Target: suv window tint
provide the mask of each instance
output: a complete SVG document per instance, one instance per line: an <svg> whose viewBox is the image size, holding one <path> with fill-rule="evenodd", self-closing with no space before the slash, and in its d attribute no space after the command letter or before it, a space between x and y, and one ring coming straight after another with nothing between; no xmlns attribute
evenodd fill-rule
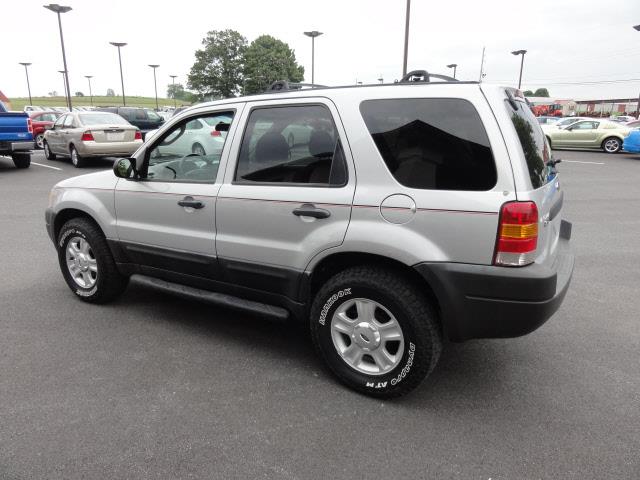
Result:
<svg viewBox="0 0 640 480"><path fill-rule="evenodd" d="M344 155L330 111L321 104L253 109L249 117L241 145L235 177L235 181L289 184L344 185L346 181L346 169Z"/></svg>
<svg viewBox="0 0 640 480"><path fill-rule="evenodd" d="M153 146L149 152L146 176L149 180L190 182L197 183L211 183L215 182L223 149L230 123L233 118L234 112L225 111L217 113L212 113L193 118L186 119L175 125L158 139L154 137ZM189 130L188 126L193 123L201 124L201 128L197 130Z"/></svg>
<svg viewBox="0 0 640 480"><path fill-rule="evenodd" d="M386 99L363 101L360 107L361 114L382 158L395 179L406 187L422 189L483 191L492 189L498 181L495 164L487 135L479 115L471 103L462 99Z"/></svg>
<svg viewBox="0 0 640 480"><path fill-rule="evenodd" d="M145 120L147 119L147 115L145 111L142 109L137 109L133 112L136 120Z"/></svg>
<svg viewBox="0 0 640 480"><path fill-rule="evenodd" d="M147 109L147 110L144 111L149 120L156 122L159 122L163 119L157 113L152 110Z"/></svg>
<svg viewBox="0 0 640 480"><path fill-rule="evenodd" d="M505 98L505 106L511 119L521 146L527 165L532 185L534 189L544 186L547 182L551 180L553 169L547 167L547 163L551 157L551 153L543 132L531 110L524 102L516 101L518 108L515 110Z"/></svg>

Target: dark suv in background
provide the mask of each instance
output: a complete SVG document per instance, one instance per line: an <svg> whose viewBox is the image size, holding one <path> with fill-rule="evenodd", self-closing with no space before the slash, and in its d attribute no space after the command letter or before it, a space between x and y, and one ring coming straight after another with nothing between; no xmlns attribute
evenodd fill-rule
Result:
<svg viewBox="0 0 640 480"><path fill-rule="evenodd" d="M159 128L164 123L164 119L154 111L150 109L135 107L101 107L95 110L101 111L115 113L121 116L131 124L139 128L142 133L143 139L148 131L155 130Z"/></svg>

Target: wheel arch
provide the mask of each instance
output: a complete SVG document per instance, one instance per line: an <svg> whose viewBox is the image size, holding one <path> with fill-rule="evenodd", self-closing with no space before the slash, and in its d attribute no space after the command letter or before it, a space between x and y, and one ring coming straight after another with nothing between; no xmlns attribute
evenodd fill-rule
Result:
<svg viewBox="0 0 640 480"><path fill-rule="evenodd" d="M300 297L307 305L311 304L316 293L327 280L338 273L352 267L365 265L379 267L392 271L404 277L423 292L425 296L435 309L438 317L438 322L442 324L440 302L432 286L414 268L395 259L376 254L361 252L338 252L327 256L314 265L313 270L305 273L306 280L301 285Z"/></svg>
<svg viewBox="0 0 640 480"><path fill-rule="evenodd" d="M93 216L85 211L79 209L73 208L65 208L56 213L54 221L53 231L54 235L54 241L57 241L60 231L63 225L68 221L75 218L83 218L88 220L95 224L100 230L102 234L106 236L104 231L100 225Z"/></svg>

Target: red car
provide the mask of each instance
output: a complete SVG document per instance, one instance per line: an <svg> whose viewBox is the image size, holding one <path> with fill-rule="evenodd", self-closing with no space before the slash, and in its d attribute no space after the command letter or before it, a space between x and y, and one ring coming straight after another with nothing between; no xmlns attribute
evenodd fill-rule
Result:
<svg viewBox="0 0 640 480"><path fill-rule="evenodd" d="M37 148L42 150L45 128L47 126L52 126L55 121L63 113L52 111L34 111L32 112L28 112L32 121L33 129L33 138Z"/></svg>

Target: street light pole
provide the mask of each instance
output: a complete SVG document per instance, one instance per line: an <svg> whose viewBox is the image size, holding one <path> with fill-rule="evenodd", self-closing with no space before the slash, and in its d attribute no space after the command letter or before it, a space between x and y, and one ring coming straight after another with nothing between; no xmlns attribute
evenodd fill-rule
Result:
<svg viewBox="0 0 640 480"><path fill-rule="evenodd" d="M453 78L456 79L456 73L457 67L458 65L454 63L452 64L447 65L447 68L453 68Z"/></svg>
<svg viewBox="0 0 640 480"><path fill-rule="evenodd" d="M67 87L65 71L63 70L59 70L58 72L62 74L64 89L66 92ZM71 111L70 109L69 111Z"/></svg>
<svg viewBox="0 0 640 480"><path fill-rule="evenodd" d="M29 105L33 105L32 101L32 97L31 95L29 77L28 73L28 69L27 67L31 65L31 63L23 62L19 62L19 64L24 66L25 70L26 77L28 89L29 99Z"/></svg>
<svg viewBox="0 0 640 480"><path fill-rule="evenodd" d="M123 106L126 106L126 103L124 87L123 74L120 48L127 45L127 43L119 42L110 42L110 44L117 47L118 51L119 62L120 70L121 82L122 92L123 102Z"/></svg>
<svg viewBox="0 0 640 480"><path fill-rule="evenodd" d="M407 0L406 5L406 11L405 34L404 48L403 71L403 77L407 72L408 50L409 36L410 14L410 1L412 0Z"/></svg>
<svg viewBox="0 0 640 480"><path fill-rule="evenodd" d="M56 13L58 18L59 29L61 44L63 59L64 73L66 89L67 105L70 111L72 110L72 106L69 82L68 79L68 71L66 59L66 55L63 36L61 21L61 13L65 13L72 10L72 8L68 6L63 6L56 4L51 4L47 5L44 5L44 7Z"/></svg>
<svg viewBox="0 0 640 480"><path fill-rule="evenodd" d="M155 64L149 64L148 66L152 68L153 68L154 80L155 97L156 105L156 111L160 110L159 109L158 100L157 90L156 73L156 69L161 65Z"/></svg>
<svg viewBox="0 0 640 480"><path fill-rule="evenodd" d="M169 75L172 80L172 85L174 86L173 93L174 105L174 109L177 108L175 92L175 78L178 76L174 75Z"/></svg>
<svg viewBox="0 0 640 480"><path fill-rule="evenodd" d="M86 77L88 80L89 89L90 95L90 103L92 107L93 105L92 91L91 82L91 78L93 78L93 76L89 75L85 75L85 79Z"/></svg>
<svg viewBox="0 0 640 480"><path fill-rule="evenodd" d="M637 115L637 119L640 119L640 94L639 92L638 99ZM633 27L636 31L640 31L640 25L637 25Z"/></svg>
<svg viewBox="0 0 640 480"><path fill-rule="evenodd" d="M322 32L317 31L313 31L303 32L305 36L311 37L312 41L312 73L311 84L315 84L314 74L315 60L315 38L323 34Z"/></svg>
<svg viewBox="0 0 640 480"><path fill-rule="evenodd" d="M523 69L524 56L527 52L527 50L519 50L515 51L510 52L516 56L521 55L521 61L520 72L519 76L518 89L522 88L521 87L521 84Z"/></svg>

